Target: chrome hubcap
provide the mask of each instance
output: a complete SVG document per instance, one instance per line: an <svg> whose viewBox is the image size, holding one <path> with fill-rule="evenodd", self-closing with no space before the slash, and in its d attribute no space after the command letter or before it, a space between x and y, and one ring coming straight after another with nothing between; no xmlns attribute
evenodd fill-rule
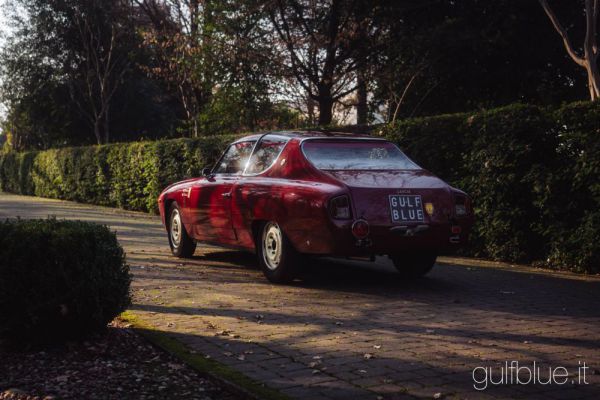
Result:
<svg viewBox="0 0 600 400"><path fill-rule="evenodd" d="M174 247L178 247L180 243L181 237L181 231L182 227L180 214L178 210L174 209L171 215L170 230L170 234L172 243Z"/></svg>
<svg viewBox="0 0 600 400"><path fill-rule="evenodd" d="M278 225L274 222L270 222L263 228L262 243L262 251L264 262L269 269L274 270L277 268L281 260L282 248L282 234Z"/></svg>

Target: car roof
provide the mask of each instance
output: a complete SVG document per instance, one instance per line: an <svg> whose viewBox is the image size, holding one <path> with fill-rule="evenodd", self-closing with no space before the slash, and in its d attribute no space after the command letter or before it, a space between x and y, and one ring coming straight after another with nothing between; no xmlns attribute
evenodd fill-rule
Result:
<svg viewBox="0 0 600 400"><path fill-rule="evenodd" d="M326 131L306 130L308 131L271 131L249 135L236 140L234 143L257 140L263 136L270 135L282 136L290 138L297 138L301 140L330 138L347 139L361 139L384 140L383 138L371 136L367 134L355 134L346 132Z"/></svg>

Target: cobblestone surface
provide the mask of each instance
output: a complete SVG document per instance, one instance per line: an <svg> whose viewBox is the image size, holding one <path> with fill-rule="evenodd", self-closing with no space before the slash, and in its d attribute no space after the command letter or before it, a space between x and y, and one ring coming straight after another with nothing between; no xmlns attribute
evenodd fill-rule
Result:
<svg viewBox="0 0 600 400"><path fill-rule="evenodd" d="M278 286L268 283L257 268L253 255L215 247L199 247L193 259L184 261L170 257L165 233L157 217L111 209L37 198L0 194L0 218L19 216L25 218L55 216L106 223L115 229L127 253L135 278L133 311L142 319L186 344L191 350L215 359L294 398L319 399L374 399L437 398L491 399L502 398L560 399L600 399L600 278L548 272L521 267L510 268L449 265L438 265L426 279L412 282L400 280L388 260L366 263L335 260L309 260L301 279L292 286ZM478 388L484 385L483 369L491 370L491 381L499 382L501 368L512 361L519 362L519 366L531 368L535 360L542 382L546 382L550 368L555 368L555 379L566 384L488 384L486 390L476 391L473 370L477 368ZM519 376L526 381L529 375L522 369ZM569 376L563 379L561 366L566 368ZM582 375L585 361L585 385Z"/></svg>

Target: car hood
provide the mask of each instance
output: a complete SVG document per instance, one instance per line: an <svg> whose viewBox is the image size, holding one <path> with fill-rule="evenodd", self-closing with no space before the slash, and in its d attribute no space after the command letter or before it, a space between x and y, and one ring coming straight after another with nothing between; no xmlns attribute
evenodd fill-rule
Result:
<svg viewBox="0 0 600 400"><path fill-rule="evenodd" d="M335 171L329 170L327 172L338 180L353 188L382 188L405 189L440 189L449 187L446 183L425 170L353 170L343 171L339 170Z"/></svg>

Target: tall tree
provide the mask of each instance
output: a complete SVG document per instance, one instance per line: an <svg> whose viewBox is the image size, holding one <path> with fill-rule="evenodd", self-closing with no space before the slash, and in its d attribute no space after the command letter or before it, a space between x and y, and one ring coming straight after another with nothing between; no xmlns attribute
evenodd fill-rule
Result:
<svg viewBox="0 0 600 400"><path fill-rule="evenodd" d="M214 66L215 58L213 52L215 7L219 4L214 0L136 0L136 2L146 14L152 24L150 29L145 32L145 43L155 49L158 63L149 70L153 75L165 81L177 90L181 104L186 114L187 121L191 123L192 136L197 137L199 134L197 116L200 112L210 101L214 89L215 73Z"/></svg>
<svg viewBox="0 0 600 400"><path fill-rule="evenodd" d="M556 33L542 11L538 2L518 0L471 0L391 1L386 2L383 20L385 46L379 53L381 67L377 69L371 83L374 92L369 96L370 109L375 110L379 121L389 121L408 117L467 111L503 105L518 101L549 105L580 99L588 93L584 84L588 80L582 68L573 68L574 64L557 41L547 40ZM575 23L582 15L581 10L568 1L556 2L553 7L573 38L583 37L582 24Z"/></svg>
<svg viewBox="0 0 600 400"><path fill-rule="evenodd" d="M541 6L552 23L554 28L562 38L565 49L572 60L586 71L588 79L588 88L591 101L600 99L600 73L597 62L599 53L597 32L598 18L598 14L600 10L599 0L585 0L585 17L586 25L584 42L582 51L574 47L567 31L560 22L558 18L546 0L539 0Z"/></svg>
<svg viewBox="0 0 600 400"><path fill-rule="evenodd" d="M363 0L333 0L326 2L310 0L273 0L266 3L270 19L276 39L276 46L286 56L282 58L283 71L288 71L287 81L293 80L309 98L318 103L319 111L318 124L325 125L332 123L334 103L356 90L364 81L364 76L357 81L357 71L368 63L370 54L364 44L366 32L373 37L379 35L380 27L373 23L373 19L368 11L374 12L378 6L368 2L369 7L363 6ZM361 10L360 18L356 18L355 10ZM376 50L371 46L370 51Z"/></svg>
<svg viewBox="0 0 600 400"><path fill-rule="evenodd" d="M177 109L170 92L158 82L150 80L140 71L139 64L151 65L153 61L152 48L141 46L142 41L136 30L143 28L147 22L129 0L8 0L9 9L6 14L13 28L0 54L0 100L7 105L6 120L14 143L27 148L38 148L106 142L110 140L127 140L154 137L165 134L173 126Z"/></svg>
<svg viewBox="0 0 600 400"><path fill-rule="evenodd" d="M131 64L127 48L123 48L120 43L128 43L134 34L132 12L130 4L125 1L120 1L109 4L101 0L88 0L68 5L72 8L63 11L70 18L76 33L74 36L75 44L66 55L69 60L65 65L73 68L72 74L80 74L82 80L73 80L71 94L74 102L93 128L94 135L98 144L108 143L110 139L110 110L114 96Z"/></svg>

